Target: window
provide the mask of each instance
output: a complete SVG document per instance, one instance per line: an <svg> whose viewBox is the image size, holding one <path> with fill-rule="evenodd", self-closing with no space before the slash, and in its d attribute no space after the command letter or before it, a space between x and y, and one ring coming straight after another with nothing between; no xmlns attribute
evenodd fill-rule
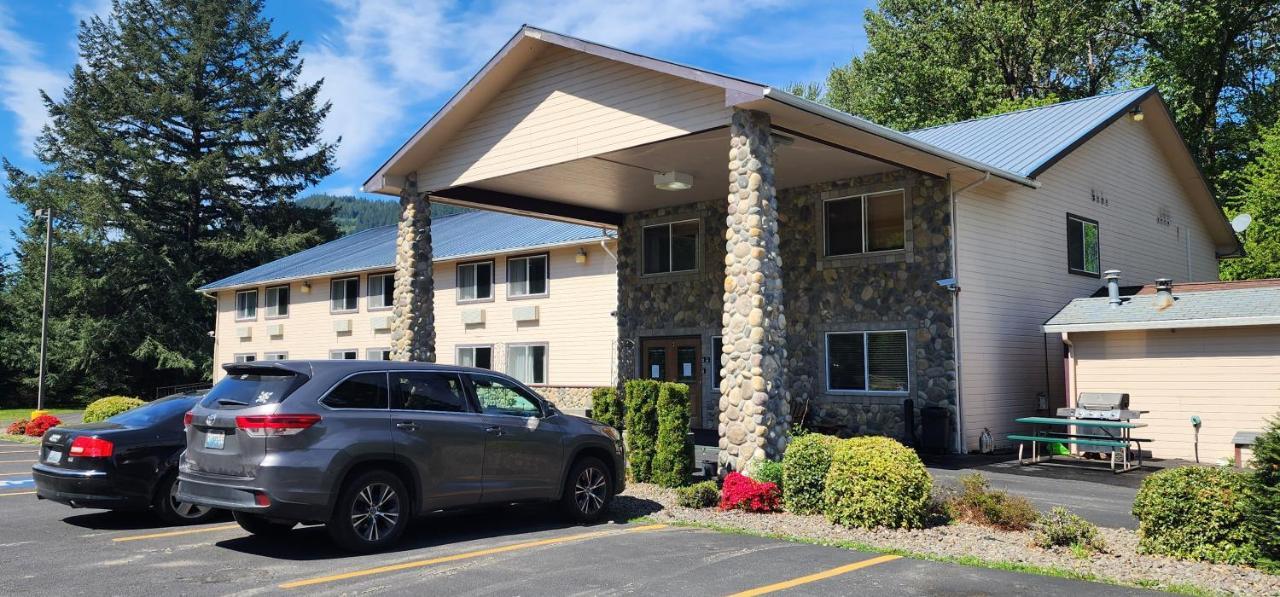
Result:
<svg viewBox="0 0 1280 597"><path fill-rule="evenodd" d="M526 384L546 384L546 345L509 345L507 349L507 374Z"/></svg>
<svg viewBox="0 0 1280 597"><path fill-rule="evenodd" d="M825 201L823 208L825 245L825 256L852 255L875 252L901 250L905 248L905 193L901 189L887 192L839 198Z"/></svg>
<svg viewBox="0 0 1280 597"><path fill-rule="evenodd" d="M1101 271L1100 261L1099 226L1096 221L1067 213L1067 228L1069 273L1098 277Z"/></svg>
<svg viewBox="0 0 1280 597"><path fill-rule="evenodd" d="M371 310L392 308L394 305L394 301L393 297L394 289L394 273L387 273L385 274L377 274L368 276L368 308Z"/></svg>
<svg viewBox="0 0 1280 597"><path fill-rule="evenodd" d="M392 409L403 410L445 412L468 412L466 395L460 377L455 374L428 372L392 372L393 399Z"/></svg>
<svg viewBox="0 0 1280 597"><path fill-rule="evenodd" d="M388 348L371 348L366 350L366 360L378 360L387 361L391 360L391 350Z"/></svg>
<svg viewBox="0 0 1280 597"><path fill-rule="evenodd" d="M490 261L481 262L458 265L456 274L458 291L457 298L458 302L486 300L493 298L493 271L494 263ZM543 292L545 292L545 266L543 272Z"/></svg>
<svg viewBox="0 0 1280 597"><path fill-rule="evenodd" d="M907 393L909 383L907 337L906 331L888 331L886 332L830 333L826 335L827 351L827 390L832 391L881 392Z"/></svg>
<svg viewBox="0 0 1280 597"><path fill-rule="evenodd" d="M473 367L487 369L492 369L492 346L465 346L457 348L457 358L456 362L460 366Z"/></svg>
<svg viewBox="0 0 1280 597"><path fill-rule="evenodd" d="M383 373L363 373L348 378L332 389L321 401L326 406L337 409L387 409L387 375Z"/></svg>
<svg viewBox="0 0 1280 597"><path fill-rule="evenodd" d="M256 312L258 301L258 291L255 289L239 291L236 294L236 320L252 320L256 319Z"/></svg>
<svg viewBox="0 0 1280 597"><path fill-rule="evenodd" d="M279 361L288 359L288 352L268 352L264 353L263 360L268 361Z"/></svg>
<svg viewBox="0 0 1280 597"><path fill-rule="evenodd" d="M644 227L643 232L643 274L656 274L692 271L697 270L697 253L699 230L698 220L690 220Z"/></svg>
<svg viewBox="0 0 1280 597"><path fill-rule="evenodd" d="M286 317L289 311L290 293L290 288L287 286L278 286L266 289L266 317L270 318L277 317Z"/></svg>
<svg viewBox="0 0 1280 597"><path fill-rule="evenodd" d="M471 376L476 397L484 414L500 414L527 417L541 415L541 408L538 401L527 394L524 390L501 379L485 376Z"/></svg>
<svg viewBox="0 0 1280 597"><path fill-rule="evenodd" d="M511 258L507 260L509 289L508 296L512 297L546 295L547 291L548 272L546 255L539 255L517 258Z"/></svg>
<svg viewBox="0 0 1280 597"><path fill-rule="evenodd" d="M335 360L354 360L358 359L358 351L354 349L337 349L335 350L331 350L329 354L329 358Z"/></svg>
<svg viewBox="0 0 1280 597"><path fill-rule="evenodd" d="M711 391L720 392L721 383L723 380L722 369L723 339L719 336L712 337L712 346L711 363L713 369L711 379L714 385Z"/></svg>
<svg viewBox="0 0 1280 597"><path fill-rule="evenodd" d="M232 357L235 363L248 363L257 361L256 353L242 353L240 354L236 354Z"/></svg>
<svg viewBox="0 0 1280 597"><path fill-rule="evenodd" d="M359 277L350 277L352 278L337 279L331 280L331 312L345 312L356 311L358 308L358 297Z"/></svg>

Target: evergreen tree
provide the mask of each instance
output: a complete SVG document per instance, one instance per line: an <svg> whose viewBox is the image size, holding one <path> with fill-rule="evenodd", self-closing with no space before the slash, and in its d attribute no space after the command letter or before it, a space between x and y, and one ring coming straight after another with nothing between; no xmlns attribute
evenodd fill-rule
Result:
<svg viewBox="0 0 1280 597"><path fill-rule="evenodd" d="M317 101L321 83L301 83L300 43L272 33L260 0L113 0L111 16L82 22L78 38L80 58L61 101L44 98L52 119L35 146L44 171L29 175L6 162L10 196L30 210L53 206L56 219L50 329L50 380L62 393L49 392L54 399L89 398L109 390L142 395L153 387L209 376L213 303L193 290L207 282L333 238L337 234L328 211L297 206L291 198L331 173L335 145L321 141L321 124L330 107ZM43 232L33 225L16 249L19 266L7 300L25 313L37 297L43 266ZM31 334L30 316L21 317L1 359L22 371L23 385L29 388L36 367L30 348L39 341L37 309L35 333Z"/></svg>

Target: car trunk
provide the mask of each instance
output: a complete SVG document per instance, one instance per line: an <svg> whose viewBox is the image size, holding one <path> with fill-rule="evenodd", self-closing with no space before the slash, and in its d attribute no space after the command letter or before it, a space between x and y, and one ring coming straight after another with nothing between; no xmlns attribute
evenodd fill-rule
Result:
<svg viewBox="0 0 1280 597"><path fill-rule="evenodd" d="M63 427L56 427L46 432L42 439L39 462L47 466L73 471L96 470L106 470L112 468L116 455L114 451L111 457L104 458L79 456L71 452L72 445L78 437L99 438L110 441L112 436L128 429L122 425L106 422L101 422Z"/></svg>

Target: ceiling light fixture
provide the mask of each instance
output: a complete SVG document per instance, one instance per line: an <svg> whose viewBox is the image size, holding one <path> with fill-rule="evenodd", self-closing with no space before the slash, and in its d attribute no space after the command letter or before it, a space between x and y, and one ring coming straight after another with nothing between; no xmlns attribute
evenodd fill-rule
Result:
<svg viewBox="0 0 1280 597"><path fill-rule="evenodd" d="M691 189L693 186L693 176L689 174L676 171L670 171L668 172L656 173L652 176L654 185L657 189L669 191L678 191Z"/></svg>

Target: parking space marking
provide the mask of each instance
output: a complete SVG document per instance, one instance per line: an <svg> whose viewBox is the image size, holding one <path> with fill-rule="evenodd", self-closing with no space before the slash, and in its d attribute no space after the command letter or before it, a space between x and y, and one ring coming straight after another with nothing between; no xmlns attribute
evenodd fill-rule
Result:
<svg viewBox="0 0 1280 597"><path fill-rule="evenodd" d="M37 462L37 460L0 460L0 464L33 463Z"/></svg>
<svg viewBox="0 0 1280 597"><path fill-rule="evenodd" d="M18 496L27 495L33 495L37 493L36 491L28 491L24 492L0 493L0 497Z"/></svg>
<svg viewBox="0 0 1280 597"><path fill-rule="evenodd" d="M6 451L0 451L0 454L34 454L38 453L38 449L30 449L28 450Z"/></svg>
<svg viewBox="0 0 1280 597"><path fill-rule="evenodd" d="M734 594L729 597L755 597L834 577L856 570L902 558L897 555L883 555L804 576L777 583L763 586Z"/></svg>
<svg viewBox="0 0 1280 597"><path fill-rule="evenodd" d="M22 472L18 472L0 473L0 476L8 476L25 475L29 475L32 473L29 471L24 471Z"/></svg>
<svg viewBox="0 0 1280 597"><path fill-rule="evenodd" d="M231 524L212 527L208 527L139 535L135 535L113 538L113 542L124 542L171 537L218 531L237 529L242 528L237 524Z"/></svg>
<svg viewBox="0 0 1280 597"><path fill-rule="evenodd" d="M290 589L379 574L393 572L502 553L537 547L584 540L625 533L650 531L666 528L665 523L628 528L620 531L598 531L519 543L422 560L413 561L338 574L282 583L279 588Z"/></svg>

